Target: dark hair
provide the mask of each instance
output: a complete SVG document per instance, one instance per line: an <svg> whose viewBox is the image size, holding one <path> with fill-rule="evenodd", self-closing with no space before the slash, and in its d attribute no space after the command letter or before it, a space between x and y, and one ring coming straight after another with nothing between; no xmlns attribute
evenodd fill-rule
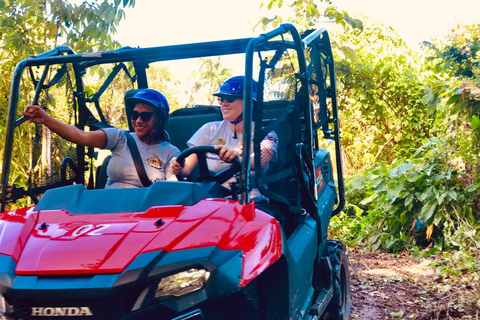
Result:
<svg viewBox="0 0 480 320"><path fill-rule="evenodd" d="M154 129L152 130L156 131L155 134L151 135L154 139L159 141L162 142L166 140L165 137L166 117L165 113L161 111L156 112L159 109L154 109L154 113L157 119L157 123ZM153 133L153 132L154 131L150 132Z"/></svg>

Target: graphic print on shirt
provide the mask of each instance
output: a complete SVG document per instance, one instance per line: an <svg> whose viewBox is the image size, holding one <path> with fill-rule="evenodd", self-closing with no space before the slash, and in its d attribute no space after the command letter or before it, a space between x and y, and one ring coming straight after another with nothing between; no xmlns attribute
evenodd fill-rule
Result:
<svg viewBox="0 0 480 320"><path fill-rule="evenodd" d="M227 141L225 138L218 138L215 140L215 144L218 145L225 145Z"/></svg>
<svg viewBox="0 0 480 320"><path fill-rule="evenodd" d="M147 164L156 169L160 169L162 168L162 164L161 160L156 157L152 157L147 159Z"/></svg>

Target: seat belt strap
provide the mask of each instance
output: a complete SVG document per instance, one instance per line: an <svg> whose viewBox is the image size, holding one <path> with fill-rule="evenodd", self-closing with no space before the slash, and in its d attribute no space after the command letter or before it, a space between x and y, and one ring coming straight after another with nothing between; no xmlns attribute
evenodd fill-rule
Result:
<svg viewBox="0 0 480 320"><path fill-rule="evenodd" d="M151 184L150 180L149 180L142 162L139 152L138 148L134 139L130 134L129 132L125 131L125 132L127 139L127 144L129 148L138 176L144 187L149 187Z"/></svg>

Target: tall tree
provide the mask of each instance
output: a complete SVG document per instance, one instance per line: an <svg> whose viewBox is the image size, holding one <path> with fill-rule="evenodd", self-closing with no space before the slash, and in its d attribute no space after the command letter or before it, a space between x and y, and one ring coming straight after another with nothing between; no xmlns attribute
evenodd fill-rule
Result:
<svg viewBox="0 0 480 320"><path fill-rule="evenodd" d="M221 63L221 57L214 58L216 59L204 58L200 59L199 65L199 70L192 75L198 80L195 81L189 103L194 103L194 94L199 92L203 89L207 90L203 92L208 96L209 105L213 105L214 101L214 97L212 95L221 85L228 77L232 76L232 70L228 68L224 68Z"/></svg>
<svg viewBox="0 0 480 320"><path fill-rule="evenodd" d="M112 39L112 35L116 32L116 28L125 14L122 8L134 6L135 0L84 1L78 6L73 1L45 0L0 0L0 16L1 48L10 53L19 59L45 51L57 45L70 45L74 51L79 53L100 50L111 49L119 46L119 43Z"/></svg>
<svg viewBox="0 0 480 320"><path fill-rule="evenodd" d="M345 11L339 10L333 5L331 1L325 1L321 0L317 6L318 1L312 0L306 0L298 1L292 0L288 1L282 0L262 0L261 7L265 6L270 10L276 8L280 9L286 7L287 7L291 10L283 10L283 14L291 14L288 16L284 16L280 14L275 15L273 18L267 17L263 17L256 26L261 25L264 30L268 28L268 26L276 27L280 24L286 22L292 22L299 30L303 31L317 28L318 23L325 19L330 20L337 24L344 26L350 25L351 27L361 29L363 28L363 24L361 20L353 18Z"/></svg>
<svg viewBox="0 0 480 320"><path fill-rule="evenodd" d="M77 53L90 52L99 50L116 49L121 45L112 38L118 25L125 15L123 8L135 6L135 0L100 0L84 1L77 6L78 1L40 0L0 0L0 58L2 62L0 69L4 76L0 81L0 109L4 110L0 115L0 132L3 136L10 87L10 78L16 65L22 60L49 50L56 46L63 45L69 46ZM22 126L18 131L15 143L15 150L20 155L29 153L27 140L31 134ZM12 180L19 182L28 178L28 168L24 168L15 162L17 158L13 158ZM26 101L30 101L31 92L23 92ZM0 154L3 154L3 145L0 145Z"/></svg>

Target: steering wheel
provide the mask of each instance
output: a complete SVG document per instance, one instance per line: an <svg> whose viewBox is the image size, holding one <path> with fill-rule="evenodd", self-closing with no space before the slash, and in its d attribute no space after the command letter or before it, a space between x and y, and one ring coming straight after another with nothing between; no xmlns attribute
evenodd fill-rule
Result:
<svg viewBox="0 0 480 320"><path fill-rule="evenodd" d="M240 161L237 157L232 160L231 166L219 172L214 172L208 169L206 153L210 153L219 155L220 149L216 149L212 146L195 146L190 148L185 149L177 158L177 163L184 164L185 158L192 154L196 154L198 159L199 171L199 175L195 182L201 182L205 181L210 182L216 182L220 184L225 182L232 177L241 170L241 165ZM177 175L177 179L180 181L184 180L181 175Z"/></svg>

